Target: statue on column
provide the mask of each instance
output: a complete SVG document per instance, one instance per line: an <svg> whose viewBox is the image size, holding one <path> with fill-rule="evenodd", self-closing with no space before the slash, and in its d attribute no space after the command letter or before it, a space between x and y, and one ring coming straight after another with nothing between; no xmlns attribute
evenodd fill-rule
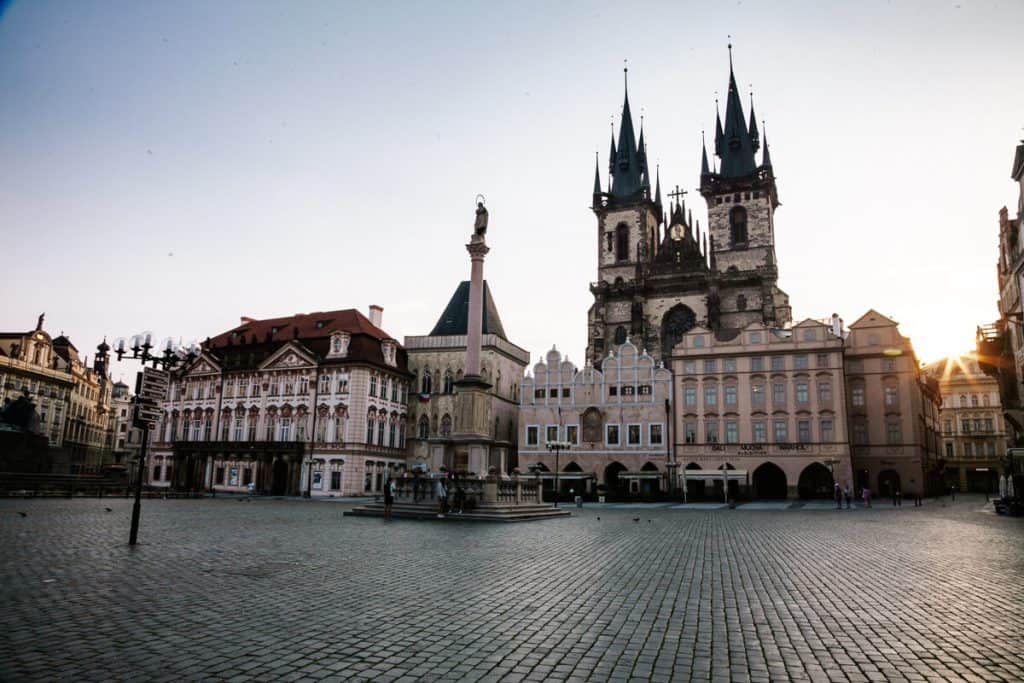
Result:
<svg viewBox="0 0 1024 683"><path fill-rule="evenodd" d="M476 217L475 219L474 234L481 237L485 236L487 230L489 217L488 211L485 207L481 196L481 200L477 202Z"/></svg>

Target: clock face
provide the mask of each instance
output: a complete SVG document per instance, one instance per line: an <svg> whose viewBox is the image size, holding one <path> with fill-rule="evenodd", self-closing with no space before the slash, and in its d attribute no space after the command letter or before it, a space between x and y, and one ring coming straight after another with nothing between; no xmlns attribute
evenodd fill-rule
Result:
<svg viewBox="0 0 1024 683"><path fill-rule="evenodd" d="M678 241L683 239L683 235L684 233L682 225L677 224L670 228L670 236L672 240Z"/></svg>

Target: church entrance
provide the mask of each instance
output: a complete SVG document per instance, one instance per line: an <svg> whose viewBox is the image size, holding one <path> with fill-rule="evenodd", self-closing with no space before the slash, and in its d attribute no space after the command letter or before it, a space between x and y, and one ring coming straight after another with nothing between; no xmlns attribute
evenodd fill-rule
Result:
<svg viewBox="0 0 1024 683"><path fill-rule="evenodd" d="M782 469L773 463L767 462L761 465L753 472L752 479L755 499L787 499L787 479Z"/></svg>
<svg viewBox="0 0 1024 683"><path fill-rule="evenodd" d="M286 494L288 485L288 464L286 460L282 458L277 458L273 464L273 476L271 490L271 495L281 496Z"/></svg>

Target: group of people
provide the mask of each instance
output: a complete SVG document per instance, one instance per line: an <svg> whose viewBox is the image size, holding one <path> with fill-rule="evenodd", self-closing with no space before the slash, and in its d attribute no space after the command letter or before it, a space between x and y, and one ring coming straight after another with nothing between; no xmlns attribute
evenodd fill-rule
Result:
<svg viewBox="0 0 1024 683"><path fill-rule="evenodd" d="M438 502L438 518L444 518L446 514L463 514L466 503L465 489L459 484L459 480L450 473L444 473L439 477L433 478L420 476L423 472L414 472L412 484L413 492L413 501L418 502L429 495L427 487L433 482L435 496ZM384 519L390 519L397 490L394 478L389 478L384 487L383 493L384 499ZM450 487L454 489L449 504L449 493Z"/></svg>
<svg viewBox="0 0 1024 683"><path fill-rule="evenodd" d="M837 482L834 487L834 499L836 503L836 509L842 509L845 502L845 508L850 509L853 498L853 492L849 486L842 487ZM872 490L868 487L864 487L861 491L861 496L864 507L872 508ZM893 487L891 495L892 505L895 507L902 507L903 495L900 489ZM915 507L919 507L923 506L923 501L921 495L915 492L911 496Z"/></svg>

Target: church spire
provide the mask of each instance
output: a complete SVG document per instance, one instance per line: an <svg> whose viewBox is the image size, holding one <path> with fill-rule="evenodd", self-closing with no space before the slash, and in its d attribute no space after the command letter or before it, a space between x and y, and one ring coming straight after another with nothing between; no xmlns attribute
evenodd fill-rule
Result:
<svg viewBox="0 0 1024 683"><path fill-rule="evenodd" d="M724 137L722 125L719 109L719 102L716 94L715 104L716 114L716 130L714 144L714 152L715 156L721 157L723 150L723 139Z"/></svg>
<svg viewBox="0 0 1024 683"><path fill-rule="evenodd" d="M706 147L706 143L704 137L704 131L702 131L702 154L701 177L709 176L710 172L708 163L708 159Z"/></svg>
<svg viewBox="0 0 1024 683"><path fill-rule="evenodd" d="M765 126L764 145L762 166L766 168L771 168L772 164L770 157L769 146L767 135L766 127Z"/></svg>
<svg viewBox="0 0 1024 683"><path fill-rule="evenodd" d="M655 198L654 200L656 205L661 206L662 202L661 194L660 181L660 165L656 165L656 183Z"/></svg>
<svg viewBox="0 0 1024 683"><path fill-rule="evenodd" d="M642 190L642 175L641 150L638 149L628 97L628 68L624 68L624 100L615 163L612 172L612 193L615 198L631 198Z"/></svg>
<svg viewBox="0 0 1024 683"><path fill-rule="evenodd" d="M598 202L598 197L601 193L600 177L599 170L599 161L597 152L595 150L595 172L593 189L594 201L594 206L597 206Z"/></svg>
<svg viewBox="0 0 1024 683"><path fill-rule="evenodd" d="M751 94L750 100L749 135L751 139L753 150L756 154L760 147L760 138L754 109L752 92Z"/></svg>
<svg viewBox="0 0 1024 683"><path fill-rule="evenodd" d="M744 115L732 64L731 43L729 49L730 60L729 81L725 117L723 128L722 148L718 154L721 160L720 176L736 178L752 175L756 168L756 162L754 156L754 144L751 138L751 132Z"/></svg>
<svg viewBox="0 0 1024 683"><path fill-rule="evenodd" d="M614 132L614 121L612 121L612 126L610 147L609 158L609 174L614 173L616 153L615 137Z"/></svg>

